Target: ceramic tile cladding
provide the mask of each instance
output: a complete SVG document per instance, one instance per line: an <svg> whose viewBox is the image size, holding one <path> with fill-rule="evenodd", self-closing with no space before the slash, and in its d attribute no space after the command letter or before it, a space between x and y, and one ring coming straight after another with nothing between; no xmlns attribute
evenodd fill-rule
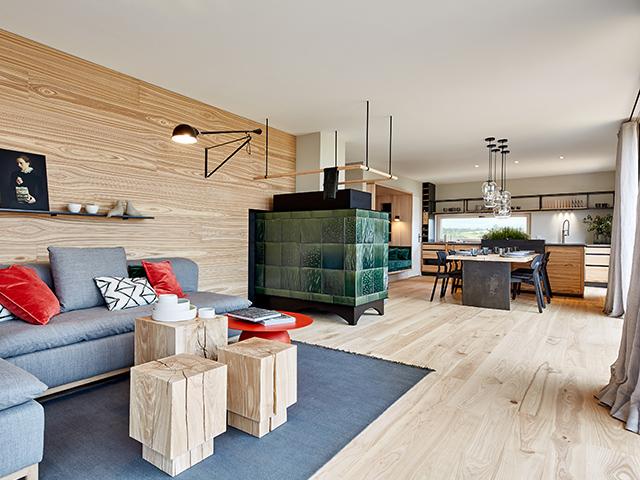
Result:
<svg viewBox="0 0 640 480"><path fill-rule="evenodd" d="M282 242L290 242L299 243L301 238L300 227L301 224L299 219L283 219L282 222Z"/></svg>
<svg viewBox="0 0 640 480"><path fill-rule="evenodd" d="M300 246L301 250L301 260L300 267L321 268L322 265L321 260L321 252L322 244L303 244Z"/></svg>
<svg viewBox="0 0 640 480"><path fill-rule="evenodd" d="M344 270L344 244L322 244L322 269L335 269Z"/></svg>
<svg viewBox="0 0 640 480"><path fill-rule="evenodd" d="M274 219L265 221L265 242L282 242L282 220L278 219Z"/></svg>
<svg viewBox="0 0 640 480"><path fill-rule="evenodd" d="M256 227L255 231L256 237L256 242L264 242L264 234L265 222L263 219L260 219L256 220Z"/></svg>
<svg viewBox="0 0 640 480"><path fill-rule="evenodd" d="M300 287L303 292L316 293L321 293L321 269L302 268L300 271Z"/></svg>
<svg viewBox="0 0 640 480"><path fill-rule="evenodd" d="M283 267L281 274L281 285L283 289L295 291L300 291L300 269L295 267Z"/></svg>
<svg viewBox="0 0 640 480"><path fill-rule="evenodd" d="M265 243L265 265L281 265L281 257L282 243Z"/></svg>
<svg viewBox="0 0 640 480"><path fill-rule="evenodd" d="M282 243L282 251L281 264L284 266L299 267L301 266L300 249L300 243Z"/></svg>
<svg viewBox="0 0 640 480"><path fill-rule="evenodd" d="M255 261L256 265L264 264L265 262L265 244L263 243L256 243L255 246Z"/></svg>
<svg viewBox="0 0 640 480"><path fill-rule="evenodd" d="M344 296L345 287L344 282L345 276L344 271L340 270L334 270L322 269L322 293L328 295Z"/></svg>
<svg viewBox="0 0 640 480"><path fill-rule="evenodd" d="M256 292L347 305L361 305L387 296L388 276L388 214L365 210L346 209L303 212L264 212L256 216Z"/></svg>
<svg viewBox="0 0 640 480"><path fill-rule="evenodd" d="M322 243L326 244L329 243L335 243L344 244L344 218L329 218L327 219L323 219L322 228Z"/></svg>
<svg viewBox="0 0 640 480"><path fill-rule="evenodd" d="M301 223L301 242L304 243L318 243L318 244L322 242L322 219L311 218L313 219L304 219Z"/></svg>

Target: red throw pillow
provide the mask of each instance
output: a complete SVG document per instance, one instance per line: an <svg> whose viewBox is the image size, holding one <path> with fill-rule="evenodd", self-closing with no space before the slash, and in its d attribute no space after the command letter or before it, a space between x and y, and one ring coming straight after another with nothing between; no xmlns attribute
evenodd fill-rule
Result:
<svg viewBox="0 0 640 480"><path fill-rule="evenodd" d="M189 295L184 294L182 289L176 278L169 261L153 263L142 261L142 264L146 272L149 281L153 287L157 295L166 294L176 294L179 298L183 298Z"/></svg>
<svg viewBox="0 0 640 480"><path fill-rule="evenodd" d="M18 317L32 324L47 324L51 317L60 313L60 305L56 296L45 283L41 280L33 269L19 265L14 265L5 269L0 269L0 303L12 313Z"/></svg>

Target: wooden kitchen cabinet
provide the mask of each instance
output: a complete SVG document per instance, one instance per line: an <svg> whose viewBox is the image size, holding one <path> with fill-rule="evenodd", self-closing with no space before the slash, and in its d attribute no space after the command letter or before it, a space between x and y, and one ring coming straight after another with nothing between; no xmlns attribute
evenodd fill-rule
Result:
<svg viewBox="0 0 640 480"><path fill-rule="evenodd" d="M551 253L548 261L547 268L552 294L577 296L584 297L585 267L585 245L546 245L546 251Z"/></svg>

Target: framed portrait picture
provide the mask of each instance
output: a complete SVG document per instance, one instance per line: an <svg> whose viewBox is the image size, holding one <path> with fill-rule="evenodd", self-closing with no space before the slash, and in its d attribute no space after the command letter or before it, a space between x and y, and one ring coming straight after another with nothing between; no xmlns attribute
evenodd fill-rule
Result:
<svg viewBox="0 0 640 480"><path fill-rule="evenodd" d="M48 190L45 155L22 152L4 149L0 149L0 208L49 211Z"/></svg>

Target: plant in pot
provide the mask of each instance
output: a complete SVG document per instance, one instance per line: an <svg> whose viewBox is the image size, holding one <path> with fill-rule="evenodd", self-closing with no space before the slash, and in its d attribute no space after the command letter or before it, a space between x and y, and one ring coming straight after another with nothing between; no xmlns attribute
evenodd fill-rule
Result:
<svg viewBox="0 0 640 480"><path fill-rule="evenodd" d="M594 232L594 244L609 244L611 241L611 235L613 214L609 214L602 216L596 215L593 219L590 214L583 219L583 223L587 225L587 232Z"/></svg>
<svg viewBox="0 0 640 480"><path fill-rule="evenodd" d="M494 228L490 230L482 237L483 239L504 240L527 240L531 237L520 229L505 226L501 228Z"/></svg>

